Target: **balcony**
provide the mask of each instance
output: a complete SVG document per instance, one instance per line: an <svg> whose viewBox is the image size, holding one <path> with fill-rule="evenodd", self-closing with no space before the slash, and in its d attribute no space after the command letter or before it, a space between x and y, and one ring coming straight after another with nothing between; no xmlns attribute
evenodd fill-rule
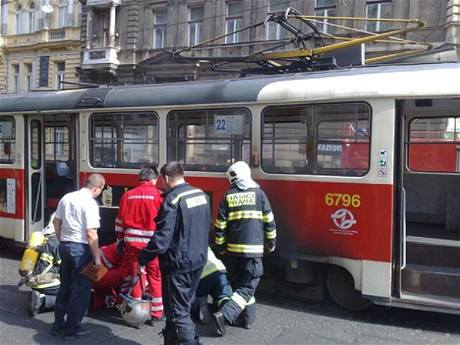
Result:
<svg viewBox="0 0 460 345"><path fill-rule="evenodd" d="M88 7L107 8L112 6L116 6L121 5L121 0L87 0L87 5Z"/></svg>
<svg viewBox="0 0 460 345"><path fill-rule="evenodd" d="M119 64L118 55L118 49L111 47L107 47L105 48L92 48L84 50L82 66L83 69L106 68L116 69Z"/></svg>
<svg viewBox="0 0 460 345"><path fill-rule="evenodd" d="M25 47L23 46L40 45L44 44L47 45L54 45L58 43L70 41L80 42L80 27L64 27L66 28L51 29L47 30L47 29L30 33L4 36L4 44L8 49Z"/></svg>

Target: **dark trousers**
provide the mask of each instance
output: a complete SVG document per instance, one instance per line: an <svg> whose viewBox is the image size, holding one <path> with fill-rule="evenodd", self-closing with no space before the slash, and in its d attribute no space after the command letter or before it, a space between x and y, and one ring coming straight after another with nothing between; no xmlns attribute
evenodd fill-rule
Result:
<svg viewBox="0 0 460 345"><path fill-rule="evenodd" d="M257 287L263 274L263 267L262 258L231 257L227 269L229 270L230 278L234 287L234 291L230 300L219 310L229 324L234 324L240 314L246 307L246 306L253 298Z"/></svg>
<svg viewBox="0 0 460 345"><path fill-rule="evenodd" d="M92 256L89 245L85 244L70 242L61 242L59 249L61 259L60 272L60 279L61 283L59 289L56 300L55 309L55 326L60 327L66 327L66 333L73 334L81 327L81 321L88 307L90 301L91 287L91 282L84 276L80 274L81 269L92 260ZM64 321L67 314L67 322Z"/></svg>
<svg viewBox="0 0 460 345"><path fill-rule="evenodd" d="M232 288L228 280L226 272L217 271L211 274L200 280L196 293L196 298L211 296L213 300L214 305L218 308L218 303L225 298L230 298L232 294Z"/></svg>
<svg viewBox="0 0 460 345"><path fill-rule="evenodd" d="M194 271L186 273L162 273L163 302L166 319L166 328L164 333L169 335L173 334L175 338L176 342L170 342L172 345L176 343L186 345L198 344L198 338L195 332L195 327L190 317L191 304L194 298L202 270L201 268ZM168 340L166 340L171 338L165 336L165 344L169 345Z"/></svg>

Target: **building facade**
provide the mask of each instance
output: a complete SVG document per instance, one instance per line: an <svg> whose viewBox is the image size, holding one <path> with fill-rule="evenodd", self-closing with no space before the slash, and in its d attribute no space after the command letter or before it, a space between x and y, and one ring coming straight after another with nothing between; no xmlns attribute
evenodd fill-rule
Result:
<svg viewBox="0 0 460 345"><path fill-rule="evenodd" d="M98 83L152 83L204 79L226 78L239 75L235 73L216 73L209 70L210 63L205 57L233 56L245 56L276 46L283 40L288 40L293 36L273 21L217 40L205 48L190 50L182 54L205 58L195 61L179 61L171 59L171 51L198 44L209 39L264 21L268 14L285 10L290 6L305 15L366 17L371 18L418 18L426 21L426 28L416 32L410 32L401 36L407 39L431 43L436 53L411 58L415 61L429 61L443 59L457 59L456 48L460 42L459 28L460 22L460 0L270 0L141 0L88 0L83 8L81 33L82 51L81 77L83 81ZM389 23L382 21L372 22L343 20L334 23L351 27L355 30L379 32L406 25ZM369 57L382 52L401 52L412 48L413 44L372 43L365 46L365 54ZM315 22L320 30L328 33L354 36L352 32L328 24L332 21ZM307 33L309 28L304 24L298 26ZM278 49L296 49L292 44ZM450 48L447 53L443 48Z"/></svg>
<svg viewBox="0 0 460 345"><path fill-rule="evenodd" d="M63 81L78 82L79 78L76 68L80 66L80 22L81 4L76 0L1 0L0 15L1 20L0 49L0 93L17 93L41 90L54 90L66 87Z"/></svg>

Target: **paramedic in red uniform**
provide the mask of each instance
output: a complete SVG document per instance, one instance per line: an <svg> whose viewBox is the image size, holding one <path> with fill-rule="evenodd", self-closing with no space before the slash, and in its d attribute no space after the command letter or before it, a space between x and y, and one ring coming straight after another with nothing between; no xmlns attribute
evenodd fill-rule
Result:
<svg viewBox="0 0 460 345"><path fill-rule="evenodd" d="M157 258L149 262L145 268L146 274L141 274L142 284L138 278L138 255L146 246L156 229L155 219L162 201L162 197L156 186L158 175L157 167L143 167L139 174L140 183L137 187L124 193L120 201L119 209L116 221L115 228L119 241L123 241L124 249L122 267L128 267L130 276L133 277L133 287L131 293L131 297L136 298L142 298L142 286L146 287L145 280L145 275L147 276L148 287L152 300L151 313L152 321L160 320L163 316L162 292L161 287L161 275Z"/></svg>
<svg viewBox="0 0 460 345"><path fill-rule="evenodd" d="M122 302L118 296L120 292L122 294L127 294L130 292L132 279L128 267L121 267L122 259L123 257L120 253L116 243L115 243L99 248L100 253L101 263L107 268L108 272L98 281L92 283L92 302L91 309L96 310L106 308L110 308Z"/></svg>

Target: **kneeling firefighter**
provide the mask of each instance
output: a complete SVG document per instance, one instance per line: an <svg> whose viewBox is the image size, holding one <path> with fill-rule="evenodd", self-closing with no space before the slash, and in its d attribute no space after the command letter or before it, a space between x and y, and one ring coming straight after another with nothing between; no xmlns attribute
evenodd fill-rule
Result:
<svg viewBox="0 0 460 345"><path fill-rule="evenodd" d="M225 303L229 300L232 294L232 288L228 280L226 268L222 261L217 258L209 246L206 264L201 274L199 284L196 293L194 302L192 304L192 310L197 316L201 324L208 324L211 320L211 316L208 304L208 296L211 296L213 303L213 311L218 310Z"/></svg>
<svg viewBox="0 0 460 345"><path fill-rule="evenodd" d="M52 221L55 217L53 212L49 223L45 228L40 231L33 232L31 235L19 266L19 274L23 277L18 284L18 286L25 284L32 289L30 297L30 302L28 306L28 311L31 316L35 316L37 313L54 308L56 296L60 285L59 272L60 258L58 249L59 243L56 237Z"/></svg>

